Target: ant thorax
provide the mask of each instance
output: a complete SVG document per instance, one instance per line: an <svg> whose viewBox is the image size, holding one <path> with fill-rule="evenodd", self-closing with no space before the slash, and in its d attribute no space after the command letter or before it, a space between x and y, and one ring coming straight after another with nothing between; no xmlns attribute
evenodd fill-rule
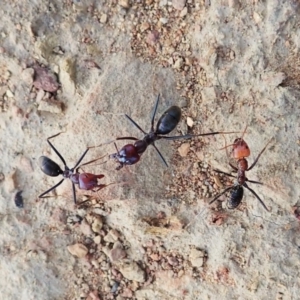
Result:
<svg viewBox="0 0 300 300"><path fill-rule="evenodd" d="M245 175L245 171L240 169L237 171L237 179L238 185L243 185L247 179Z"/></svg>
<svg viewBox="0 0 300 300"><path fill-rule="evenodd" d="M144 153L147 148L149 144L148 145L147 140L143 139L144 140L139 140L134 143L134 146L137 152L140 154Z"/></svg>
<svg viewBox="0 0 300 300"><path fill-rule="evenodd" d="M244 158L240 159L239 159L237 163L237 168L240 170L245 172L248 168L248 163L246 159Z"/></svg>
<svg viewBox="0 0 300 300"><path fill-rule="evenodd" d="M72 176L76 174L73 174L73 169L69 169L67 166L63 172L63 174L62 174L64 178L70 178L70 180Z"/></svg>
<svg viewBox="0 0 300 300"><path fill-rule="evenodd" d="M145 136L143 140L147 145L147 146L153 144L156 140L160 139L159 138L156 133L151 131L150 133Z"/></svg>
<svg viewBox="0 0 300 300"><path fill-rule="evenodd" d="M75 184L79 184L79 178L80 174L78 173L72 174L72 173L66 178L68 178Z"/></svg>

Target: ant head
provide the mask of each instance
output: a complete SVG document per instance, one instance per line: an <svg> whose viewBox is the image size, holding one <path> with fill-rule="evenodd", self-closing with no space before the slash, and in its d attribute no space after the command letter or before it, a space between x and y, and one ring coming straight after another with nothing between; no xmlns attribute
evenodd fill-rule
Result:
<svg viewBox="0 0 300 300"><path fill-rule="evenodd" d="M233 158L238 160L243 158L251 156L250 155L250 150L247 144L244 140L243 138L236 138L233 144L232 155Z"/></svg>
<svg viewBox="0 0 300 300"><path fill-rule="evenodd" d="M123 166L124 165L130 165L134 164L138 162L140 158L140 156L135 146L131 144L128 144L123 147L122 147L120 151L117 150L118 152L109 156L110 158L114 159L121 164L120 165L119 167L117 167L117 170L121 169Z"/></svg>

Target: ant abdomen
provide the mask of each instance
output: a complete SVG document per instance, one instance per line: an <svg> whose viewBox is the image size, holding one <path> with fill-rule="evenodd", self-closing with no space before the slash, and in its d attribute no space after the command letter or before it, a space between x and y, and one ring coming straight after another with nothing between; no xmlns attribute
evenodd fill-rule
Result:
<svg viewBox="0 0 300 300"><path fill-rule="evenodd" d="M59 165L55 162L49 158L45 156L41 156L39 159L39 165L42 171L47 175L53 177L55 177L61 174L63 174L63 172Z"/></svg>
<svg viewBox="0 0 300 300"><path fill-rule="evenodd" d="M229 200L228 198L227 205L228 209L234 209L238 207L241 202L243 198L243 191L244 191L242 186L240 185L238 185L232 189L230 193Z"/></svg>
<svg viewBox="0 0 300 300"><path fill-rule="evenodd" d="M156 130L156 134L160 134L164 135L169 133L176 128L181 118L181 109L177 106L172 106L164 112L164 113L158 121Z"/></svg>

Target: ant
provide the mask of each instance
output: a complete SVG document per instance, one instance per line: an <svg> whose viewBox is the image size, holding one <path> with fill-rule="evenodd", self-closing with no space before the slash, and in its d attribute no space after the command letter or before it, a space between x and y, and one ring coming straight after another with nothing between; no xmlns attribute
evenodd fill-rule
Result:
<svg viewBox="0 0 300 300"><path fill-rule="evenodd" d="M102 158L102 157L88 162L81 165L79 165L91 147L88 147L78 160L76 164L73 168L69 168L61 154L57 150L49 140L53 138L61 134L62 133L57 134L47 138L47 142L64 164L65 170L63 171L57 163L53 161L49 158L45 156L41 156L39 159L39 164L41 169L46 175L54 177L61 175L64 176L62 180L46 191L39 195L39 198L45 198L44 196L59 186L64 180L64 179L68 178L72 181L73 197L75 205L76 203L76 195L75 184L79 185L79 189L86 190L91 190L95 192L108 186L104 184L98 184L98 179L101 179L105 176L102 174L97 175L89 173L79 173L79 169L83 166L94 162ZM94 188L99 188L95 190Z"/></svg>
<svg viewBox="0 0 300 300"><path fill-rule="evenodd" d="M163 156L158 149L155 144L156 141L162 139L170 140L187 139L195 137L219 134L228 134L234 132L214 132L195 135L169 136L165 136L175 129L179 122L181 118L181 109L177 106L172 106L166 110L163 114L159 119L156 125L156 129L154 129L154 121L159 101L160 95L158 95L154 108L151 119L151 129L149 133L145 132L131 117L126 114L125 115L129 121L135 125L140 131L144 133L144 138L140 140L134 137L120 137L115 140L123 140L127 139L137 141L133 144L127 144L121 148L120 152L115 143L115 147L118 153L111 154L109 157L116 160L120 164L115 170L119 170L125 165L132 165L138 162L141 156L146 150L149 145L153 146L164 163L168 167L167 163Z"/></svg>
<svg viewBox="0 0 300 300"><path fill-rule="evenodd" d="M263 185L263 183L256 181L250 180L245 176L246 171L250 171L256 164L262 154L266 149L271 140L265 146L258 155L250 167L248 167L248 163L246 157L250 157L250 149L249 147L243 138L243 136L247 128L247 125L241 138L237 138L231 146L232 146L231 156L237 161L237 167L230 163L229 164L237 173L237 180L232 186L228 187L222 192L215 197L208 203L211 204L217 200L220 196L224 194L228 191L230 191L229 199L227 201L227 207L230 209L234 209L239 206L243 198L244 191L243 187L249 190L259 201L266 210L270 211L261 199L254 190L250 188L246 182L248 182ZM232 175L218 170L214 170L215 172L227 175L227 176L236 177ZM229 146L225 146L228 157L227 147Z"/></svg>

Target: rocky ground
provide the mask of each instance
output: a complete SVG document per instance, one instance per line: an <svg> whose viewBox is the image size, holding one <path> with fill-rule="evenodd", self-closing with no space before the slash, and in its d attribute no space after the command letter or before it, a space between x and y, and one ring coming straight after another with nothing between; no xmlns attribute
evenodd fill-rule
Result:
<svg viewBox="0 0 300 300"><path fill-rule="evenodd" d="M300 77L299 42L300 6L298 1L180 0L26 1L2 0L0 14L0 130L1 135L0 192L0 272L1 299L164 299L298 299L299 289L300 224L299 155L300 151L299 98ZM144 137L125 117L128 113L145 131L150 128L151 113L158 93L161 97L156 120L171 104L182 107L183 117L173 134L198 134L213 131L236 131L236 134L210 136L173 142L161 140L156 143L170 167L165 167L154 149L150 146L138 164L116 171L116 162L107 156L117 151L111 140L123 136ZM266 211L250 191L245 189L243 201L237 209L229 210L226 205L227 194L210 206L208 202L232 183L232 178L216 173L214 169L232 172L224 146L231 144L247 127L244 137L252 152L247 161L251 164L263 148L269 143L257 164L247 175L252 180L264 182L262 186L249 183L271 211ZM89 151L83 162L105 156L94 163L83 167L83 172L106 175L100 183L111 185L95 193L77 189L78 205L74 205L70 180L65 180L47 199L37 197L60 180L45 175L39 168L39 157L44 154L63 166L62 162L50 148L46 139L59 132L63 133L51 140L71 169L88 146L102 145ZM117 141L119 150L129 141Z"/></svg>

